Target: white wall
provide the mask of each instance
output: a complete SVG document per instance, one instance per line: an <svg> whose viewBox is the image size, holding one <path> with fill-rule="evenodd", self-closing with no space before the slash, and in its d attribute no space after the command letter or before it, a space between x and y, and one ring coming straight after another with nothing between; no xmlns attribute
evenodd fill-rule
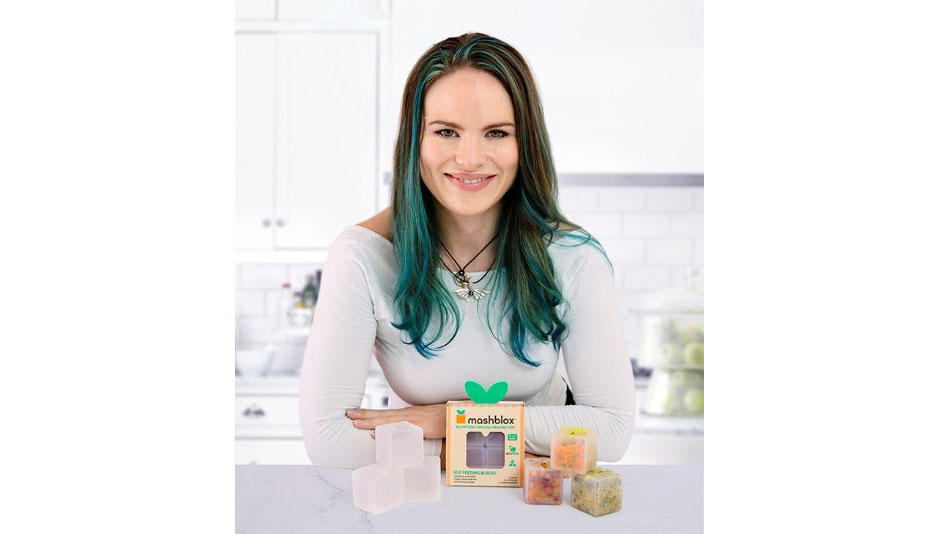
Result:
<svg viewBox="0 0 940 534"><path fill-rule="evenodd" d="M427 48L442 39L471 31L484 32L515 46L524 56L537 79L558 172L665 173L703 173L703 3L699 0L645 0L572 2L559 0L519 1L478 0L472 4L423 0L395 0L392 4L389 108L382 111L382 137L388 140L382 148L383 169L391 168L391 148L397 129L402 91L410 69Z"/></svg>

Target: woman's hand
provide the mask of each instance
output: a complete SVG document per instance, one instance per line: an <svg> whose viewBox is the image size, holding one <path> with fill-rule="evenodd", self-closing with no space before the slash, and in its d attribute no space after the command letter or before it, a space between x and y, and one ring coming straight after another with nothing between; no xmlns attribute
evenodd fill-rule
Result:
<svg viewBox="0 0 940 534"><path fill-rule="evenodd" d="M405 421L412 423L422 428L424 439L445 438L446 412L446 404L435 404L434 405L416 406L398 409L373 410L367 409L356 409L347 411L347 417L352 419L356 428L374 430L377 425Z"/></svg>

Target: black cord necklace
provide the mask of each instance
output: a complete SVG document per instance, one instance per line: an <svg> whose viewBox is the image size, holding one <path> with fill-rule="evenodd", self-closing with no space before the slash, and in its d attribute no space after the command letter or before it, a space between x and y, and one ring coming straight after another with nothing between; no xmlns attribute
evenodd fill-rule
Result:
<svg viewBox="0 0 940 534"><path fill-rule="evenodd" d="M448 270L454 276L454 280L458 287L455 291L458 295L468 301L481 299L490 292L485 290L474 288L472 284L481 282L488 274L492 268L492 264L487 270L477 281L471 281L464 269L491 244L498 236L498 232L475 256L462 267L460 265L442 242L438 241L450 257L458 267L458 271L454 272L439 258L441 262Z"/></svg>

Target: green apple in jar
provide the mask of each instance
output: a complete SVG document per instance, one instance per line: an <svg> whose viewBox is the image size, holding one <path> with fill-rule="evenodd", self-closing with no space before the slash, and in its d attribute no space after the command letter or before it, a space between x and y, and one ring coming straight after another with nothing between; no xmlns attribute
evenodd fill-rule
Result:
<svg viewBox="0 0 940 534"><path fill-rule="evenodd" d="M692 413L703 413L704 409L704 391L701 389L691 389L685 393L683 400L683 404L686 411Z"/></svg>
<svg viewBox="0 0 940 534"><path fill-rule="evenodd" d="M697 342L702 343L704 342L704 331L701 325L696 324L680 329L679 336L683 343Z"/></svg>
<svg viewBox="0 0 940 534"><path fill-rule="evenodd" d="M686 344L683 350L684 361L687 365L696 366L704 366L704 348L703 343L695 342L691 342Z"/></svg>

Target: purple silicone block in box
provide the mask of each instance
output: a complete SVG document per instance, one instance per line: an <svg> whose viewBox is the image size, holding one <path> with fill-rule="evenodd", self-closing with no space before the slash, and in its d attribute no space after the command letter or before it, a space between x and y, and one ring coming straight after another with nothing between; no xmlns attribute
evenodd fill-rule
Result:
<svg viewBox="0 0 940 534"><path fill-rule="evenodd" d="M467 447L480 447L484 446L485 442L484 437L482 433L477 431L473 431L466 434L466 443Z"/></svg>
<svg viewBox="0 0 940 534"><path fill-rule="evenodd" d="M472 468L481 468L486 466L484 455L486 449L483 447L467 447L466 452L466 466Z"/></svg>
<svg viewBox="0 0 940 534"><path fill-rule="evenodd" d="M503 447L484 447L484 463L486 468L502 468L505 464L505 453Z"/></svg>
<svg viewBox="0 0 940 534"><path fill-rule="evenodd" d="M505 434L502 432L490 432L485 438L485 447L503 447L505 440Z"/></svg>

